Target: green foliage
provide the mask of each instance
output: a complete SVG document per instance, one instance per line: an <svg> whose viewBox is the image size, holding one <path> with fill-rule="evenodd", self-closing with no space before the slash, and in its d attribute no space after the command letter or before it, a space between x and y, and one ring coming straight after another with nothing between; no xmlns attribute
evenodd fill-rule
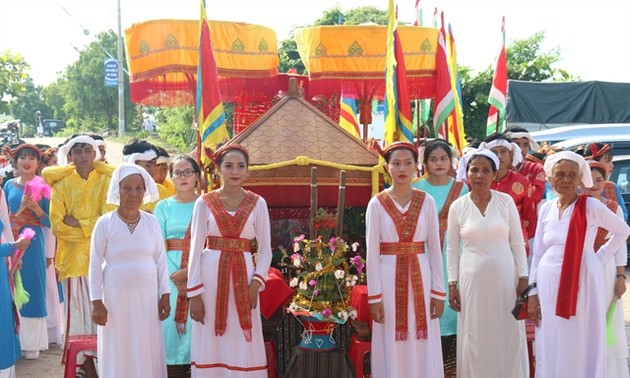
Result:
<svg viewBox="0 0 630 378"><path fill-rule="evenodd" d="M538 32L530 37L518 40L506 45L506 52L508 79L527 81L550 82L558 82L580 80L568 74L565 70L553 67L560 59L560 52L558 47L546 52L541 51L541 45L544 40L544 32ZM467 136L473 138L483 138L485 134L487 118L489 110L488 100L494 72L494 67L489 65L487 69L473 77L469 68L460 66L459 71L462 87L462 97L464 117L464 123Z"/></svg>
<svg viewBox="0 0 630 378"><path fill-rule="evenodd" d="M194 113L194 109L191 105L186 107L170 108L161 109L157 114L156 121L158 128L158 136L162 139L174 149L181 153L187 153L191 151L196 144L195 132L192 128Z"/></svg>
<svg viewBox="0 0 630 378"><path fill-rule="evenodd" d="M30 68L30 66L20 54L14 54L9 51L0 52L0 113L7 113L9 109L8 100L19 97L27 91L27 85L31 80L27 72Z"/></svg>
<svg viewBox="0 0 630 378"><path fill-rule="evenodd" d="M25 92L21 95L12 99L9 105L9 111L15 119L20 119L22 124L21 137L30 137L35 136L35 114L37 110L41 112L42 119L52 118L53 114L52 109L45 104L42 93L42 87L36 87L30 78L27 81L25 88Z"/></svg>

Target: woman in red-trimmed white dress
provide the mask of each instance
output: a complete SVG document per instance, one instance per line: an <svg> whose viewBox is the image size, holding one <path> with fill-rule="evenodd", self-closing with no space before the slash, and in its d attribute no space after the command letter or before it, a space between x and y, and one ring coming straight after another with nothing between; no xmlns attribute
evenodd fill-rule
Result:
<svg viewBox="0 0 630 378"><path fill-rule="evenodd" d="M396 142L387 147L383 153L393 185L372 198L368 205L366 219L368 301L373 322L371 354L372 376L386 378L409 377L444 377L439 318L443 311L445 296L441 248L439 236L438 217L435 200L425 192L412 188L411 184L417 169L418 159L418 150L413 144L406 142Z"/></svg>
<svg viewBox="0 0 630 378"><path fill-rule="evenodd" d="M215 160L223 181L221 188L204 195L196 201L192 216L191 245L187 286L191 315L193 321L191 343L191 377L267 377L268 373L260 311L258 304L259 292L264 290L265 282L272 257L270 243L270 224L268 208L263 198L242 188L242 184L248 174L248 151L240 145L228 145L215 152ZM258 251L257 265L252 259L251 246L253 238L257 241Z"/></svg>

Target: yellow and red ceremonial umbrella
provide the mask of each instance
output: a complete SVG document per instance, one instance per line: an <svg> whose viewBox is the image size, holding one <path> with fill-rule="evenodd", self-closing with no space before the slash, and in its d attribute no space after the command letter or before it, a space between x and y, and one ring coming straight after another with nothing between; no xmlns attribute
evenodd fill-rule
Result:
<svg viewBox="0 0 630 378"><path fill-rule="evenodd" d="M361 124L371 123L371 102L373 98L382 99L385 91L386 47L387 49L387 26L375 25L337 25L302 28L295 31L295 37L299 53L309 75L309 93L329 97L334 94L342 93L346 96L353 96L361 100ZM432 98L435 94L435 83L436 75L435 62L439 29L413 26L397 26L402 43L410 99Z"/></svg>
<svg viewBox="0 0 630 378"><path fill-rule="evenodd" d="M134 24L125 31L127 62L130 72L130 88L131 100L136 103L154 106L172 106L193 105L195 95L199 37L199 20L152 20ZM246 92L272 93L277 90L277 83L272 79L278 77L278 60L276 33L272 29L258 25L243 23L210 20L213 50L217 65L223 99L229 101Z"/></svg>

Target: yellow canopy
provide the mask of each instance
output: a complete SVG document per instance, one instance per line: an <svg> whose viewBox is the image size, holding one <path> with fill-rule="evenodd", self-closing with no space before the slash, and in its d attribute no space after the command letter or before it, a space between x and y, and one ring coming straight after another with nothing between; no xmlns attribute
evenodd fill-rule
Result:
<svg viewBox="0 0 630 378"><path fill-rule="evenodd" d="M132 101L152 105L157 101L162 105L193 104L197 68L199 33L199 20L153 20L134 24L125 31L127 62L130 72L130 77ZM211 38L220 78L257 79L271 78L277 76L278 59L276 33L270 28L251 24L209 20L212 31Z"/></svg>
<svg viewBox="0 0 630 378"><path fill-rule="evenodd" d="M336 25L311 27L296 30L295 37L301 58L308 71L312 87L318 80L320 85L342 86L351 91L355 83L368 81L377 86L384 84L386 60L387 27L379 25L362 25L356 26ZM413 98L428 98L434 95L435 63L439 29L409 26L398 26L398 31L402 42L409 89Z"/></svg>

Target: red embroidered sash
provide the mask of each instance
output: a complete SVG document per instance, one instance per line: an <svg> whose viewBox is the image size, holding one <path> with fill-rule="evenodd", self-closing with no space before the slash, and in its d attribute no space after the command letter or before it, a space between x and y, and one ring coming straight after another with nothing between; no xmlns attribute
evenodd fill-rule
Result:
<svg viewBox="0 0 630 378"><path fill-rule="evenodd" d="M447 227L448 219L448 215L450 208L451 204L458 198L460 193L463 186L463 182L459 181L454 181L450 189L443 206L438 217L439 221L439 230L440 242L441 250L444 251L444 244L445 234Z"/></svg>
<svg viewBox="0 0 630 378"><path fill-rule="evenodd" d="M580 275L585 239L587 225L586 212L587 195L581 193L576 201L573 212L571 216L566 240L563 260L561 270L556 308L556 315L568 319L576 314Z"/></svg>
<svg viewBox="0 0 630 378"><path fill-rule="evenodd" d="M187 268L188 264L190 248L191 232L191 224L189 224L183 239L166 239L166 247L168 251L175 250L181 250L182 253L180 265L180 269L184 269ZM174 319L178 334L182 335L186 334L186 325L188 317L189 307L189 300L185 293L184 295L178 294L176 304Z"/></svg>
<svg viewBox="0 0 630 378"><path fill-rule="evenodd" d="M42 225L40 220L31 210L25 209L27 210L22 211L19 216L16 216L12 213L9 214L9 217L11 225L11 229L15 239L17 240L19 237L19 233L20 229L27 225L39 227Z"/></svg>
<svg viewBox="0 0 630 378"><path fill-rule="evenodd" d="M217 192L213 191L203 196L204 201L216 219L222 238L207 238L206 242L219 239L222 247L218 270L215 328L215 334L219 336L224 334L226 326L228 307L230 276L233 287L235 302L240 325L248 342L252 340L252 326L251 311L248 292L248 286L246 264L243 252L250 250L246 248L241 248L238 254L231 247L243 246L233 240L241 240L240 235L260 196L247 190L245 195L234 216L230 215L225 208Z"/></svg>
<svg viewBox="0 0 630 378"><path fill-rule="evenodd" d="M614 201L616 203L618 202L616 189L614 183L610 181L605 181L604 184L603 191L604 197L608 200Z"/></svg>
<svg viewBox="0 0 630 378"><path fill-rule="evenodd" d="M413 238L417 225L417 221L423 205L426 193L415 189L412 194L409 210L404 215L399 211L389 193L385 191L378 194L377 198L394 222L399 239L399 243L381 243L381 250L389 254L396 244L401 248L401 253L396 253L395 303L395 341L405 341L408 337L408 285L411 280L414 310L416 321L416 339L427 339L427 323L424 299L424 292L420 265L416 255L420 253L420 246L413 242Z"/></svg>
<svg viewBox="0 0 630 378"><path fill-rule="evenodd" d="M606 237L608 234L608 230L604 229L606 228L599 227L597 231L594 243L594 251L597 252L602 245L607 241ZM608 199L606 205L613 213L616 213L618 206L618 205L615 201Z"/></svg>

